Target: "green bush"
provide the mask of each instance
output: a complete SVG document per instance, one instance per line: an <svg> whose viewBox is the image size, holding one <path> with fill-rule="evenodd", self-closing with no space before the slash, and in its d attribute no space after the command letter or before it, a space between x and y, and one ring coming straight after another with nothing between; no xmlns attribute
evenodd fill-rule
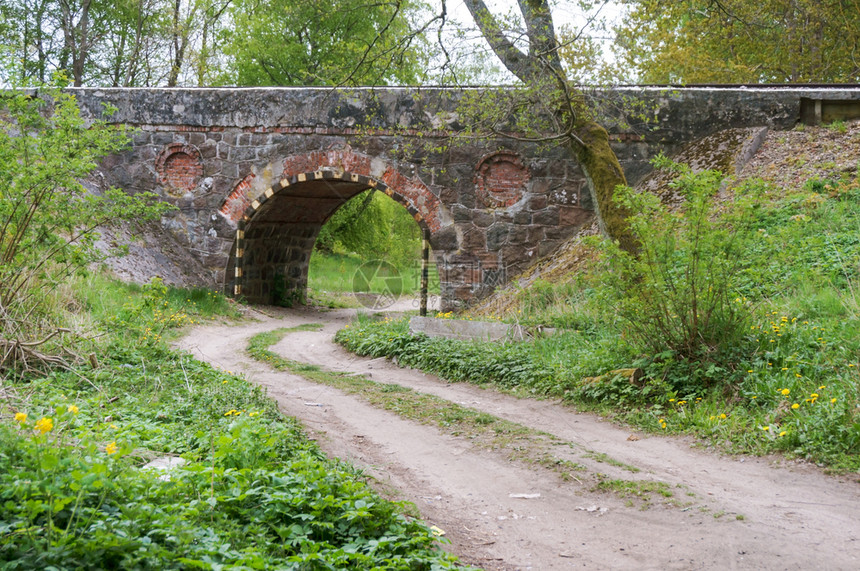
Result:
<svg viewBox="0 0 860 571"><path fill-rule="evenodd" d="M157 200L153 193L141 193L131 196L112 188L96 193L89 192L80 181L86 178L101 158L122 148L128 141L125 131L101 121L87 122L81 116L74 96L45 89L35 98L31 93L10 90L0 94L0 251L0 375L53 367L66 361L45 349L59 349L33 341L40 337L51 337L58 332L58 317L46 298L72 273L79 272L104 255L96 246L97 227L123 220L141 221L156 218L171 206Z"/></svg>
<svg viewBox="0 0 860 571"><path fill-rule="evenodd" d="M639 246L638 252L630 254L611 242L605 242L605 304L621 318L623 334L631 344L659 361L691 364L695 385L705 388L725 378L722 369L729 368L736 357L732 352L744 344L750 321L750 305L739 293L738 274L746 241L746 224L740 216L715 217L712 200L723 182L723 175L716 171L692 172L689 167L661 158L654 162L657 167L670 170L677 175L671 186L684 200L679 210L671 210L654 194L634 192L631 188L619 189L617 200L628 210L635 213L629 219L630 228Z"/></svg>

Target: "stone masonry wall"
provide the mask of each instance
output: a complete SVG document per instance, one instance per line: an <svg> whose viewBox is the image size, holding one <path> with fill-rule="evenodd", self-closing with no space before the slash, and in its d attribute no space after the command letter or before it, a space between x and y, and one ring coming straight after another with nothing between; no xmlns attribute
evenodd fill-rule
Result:
<svg viewBox="0 0 860 571"><path fill-rule="evenodd" d="M289 291L304 292L311 249L322 224L346 200L364 188L375 187L401 203L428 232L442 282L443 308L457 307L489 294L495 287L551 252L593 218L593 205L579 166L565 148L548 148L501 138L437 150L420 145L421 141L441 142L447 129L458 126L454 110L460 91L444 89L361 89L338 91L316 88L279 88L275 89L74 89L85 117L102 116L105 102L118 109L109 120L133 127L129 150L105 160L101 168L108 182L129 192L153 191L177 209L163 218L162 226L182 241L210 273L200 279L228 291L241 282L249 299L266 303ZM859 89L651 89L615 90L597 98L608 103L627 97L643 102L640 114L650 120L624 118L607 103L604 113L613 146L631 184L650 172L649 160L659 152L672 154L693 140L729 127L760 125L778 129L791 128L800 119L803 102L860 100ZM244 231L244 247L237 248L238 230Z"/></svg>

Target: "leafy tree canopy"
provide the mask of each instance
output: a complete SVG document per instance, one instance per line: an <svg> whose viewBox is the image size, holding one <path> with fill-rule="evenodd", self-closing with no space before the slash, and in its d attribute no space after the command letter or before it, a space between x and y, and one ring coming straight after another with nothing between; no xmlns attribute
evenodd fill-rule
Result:
<svg viewBox="0 0 860 571"><path fill-rule="evenodd" d="M634 0L629 16L617 29L620 49L619 58L642 81L648 83L758 83L857 82L860 78L860 3L856 0L762 0L756 3L745 0Z"/></svg>
<svg viewBox="0 0 860 571"><path fill-rule="evenodd" d="M412 30L412 19L423 6L411 0L391 0L380 2L361 0L234 0L230 10L233 26L225 32L224 52L229 56L229 71L219 82L241 85L269 86L286 85L373 85L417 83L426 63L425 50L420 33Z"/></svg>
<svg viewBox="0 0 860 571"><path fill-rule="evenodd" d="M6 67L0 80L12 85L49 83L55 72L62 72L74 85L135 86L157 86L237 84L242 85L340 85L420 83L419 75L426 67L428 47L423 41L425 27L418 22L418 14L426 7L417 0L298 0L1 0L0 5L0 58L17 62L13 78Z"/></svg>

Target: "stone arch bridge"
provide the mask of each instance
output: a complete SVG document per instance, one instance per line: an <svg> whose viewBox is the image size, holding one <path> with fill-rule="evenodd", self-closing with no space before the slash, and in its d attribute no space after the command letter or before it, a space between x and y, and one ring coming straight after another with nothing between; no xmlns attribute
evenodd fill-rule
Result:
<svg viewBox="0 0 860 571"><path fill-rule="evenodd" d="M443 137L456 122L455 105L462 91L439 88L365 88L345 90L314 88L190 89L87 89L73 89L85 117L102 117L105 103L117 109L107 120L135 127L128 150L106 159L100 168L106 182L130 192L152 191L178 208L161 220L165 232L171 232L206 269L200 281L229 292L238 291L252 302L273 303L279 295L304 294L311 251L321 226L347 200L369 187L384 192L405 206L429 237L440 276L443 309L455 308L477 300L555 249L593 221L594 209L581 168L565 149L500 138L433 150L416 143ZM638 125L607 113L606 122L613 146L632 185L650 171L649 160L658 153L673 154L689 142L724 129L755 126L786 129L798 123L860 116L860 89L851 87L789 88L654 88L615 89L604 93L606 100L623 97L640 101L653 120Z"/></svg>

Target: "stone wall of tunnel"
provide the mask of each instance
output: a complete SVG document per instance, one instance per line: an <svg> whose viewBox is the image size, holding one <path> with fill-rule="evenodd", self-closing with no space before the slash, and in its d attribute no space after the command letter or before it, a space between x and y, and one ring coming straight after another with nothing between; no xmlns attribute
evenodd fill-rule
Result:
<svg viewBox="0 0 860 571"><path fill-rule="evenodd" d="M289 224L260 222L249 227L244 234L244 254L241 296L249 302L280 305L291 305L295 302L304 302L307 282L310 257L321 226L317 224ZM234 276L230 289L235 289L235 271ZM235 268L235 259L232 263Z"/></svg>

